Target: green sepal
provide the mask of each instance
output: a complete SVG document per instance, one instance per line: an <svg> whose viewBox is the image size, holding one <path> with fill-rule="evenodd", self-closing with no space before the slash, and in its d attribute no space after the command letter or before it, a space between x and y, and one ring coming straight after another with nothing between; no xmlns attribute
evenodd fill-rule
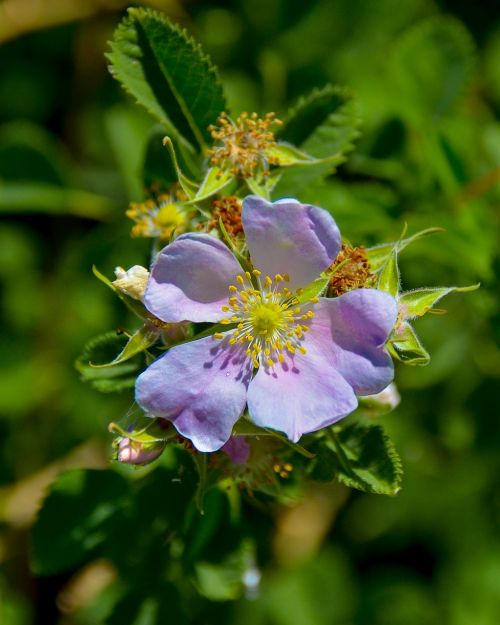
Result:
<svg viewBox="0 0 500 625"><path fill-rule="evenodd" d="M173 439L177 434L176 430L172 427L165 429L160 423L158 419L154 419L147 417L142 417L135 425L135 427L129 430L123 428L118 424L113 422L109 424L108 428L109 432L113 433L125 438L128 438L137 443L150 444L167 441Z"/></svg>
<svg viewBox="0 0 500 625"><path fill-rule="evenodd" d="M245 179L245 182L251 192L269 201L272 188L268 183L268 181L264 178L260 178L258 179L250 177Z"/></svg>
<svg viewBox="0 0 500 625"><path fill-rule="evenodd" d="M452 292L466 292L473 291L479 288L480 283L466 287L443 287L423 288L401 294L399 299L400 309L405 319L413 319L424 315L431 310L434 305L445 296Z"/></svg>
<svg viewBox="0 0 500 625"><path fill-rule="evenodd" d="M135 356L141 352L146 350L156 342L161 334L161 329L150 323L146 323L129 337L129 339L122 351L109 363L102 364L88 363L92 368L101 369L117 366Z"/></svg>
<svg viewBox="0 0 500 625"><path fill-rule="evenodd" d="M171 138L166 135L163 139L163 145L168 149L177 177L179 184L189 200L193 200L198 190L198 185L187 177L182 171L179 165L174 146Z"/></svg>
<svg viewBox="0 0 500 625"><path fill-rule="evenodd" d="M124 334L119 335L115 332L109 332L93 338L87 342L81 354L75 362L75 367L80 374L82 381L87 382L101 392L117 392L133 388L139 370L143 364L143 360L139 355L113 367L101 369L91 366L89 362L109 361L114 355L124 347L124 341L129 341Z"/></svg>
<svg viewBox="0 0 500 625"><path fill-rule="evenodd" d="M192 201L197 202L204 200L219 192L234 180L234 176L229 172L225 171L218 167L210 167L208 170Z"/></svg>
<svg viewBox="0 0 500 625"><path fill-rule="evenodd" d="M369 261L371 272L377 272L383 267L392 251L396 247L398 252L400 252L410 244L417 240L438 232L444 232L445 230L439 227L433 227L418 232L407 238L402 238L401 240L393 242L381 244L367 249L365 251Z"/></svg>
<svg viewBox="0 0 500 625"><path fill-rule="evenodd" d="M312 299L319 296L323 293L331 279L331 274L327 276L321 276L305 287L296 296L299 303L306 303Z"/></svg>
<svg viewBox="0 0 500 625"><path fill-rule="evenodd" d="M217 71L200 47L185 31L174 25L161 13L146 8L131 8L116 30L110 43L111 51L107 56L111 63L110 72L137 101L162 123L170 134L185 145L198 143L203 148L211 139L208 128L226 107L224 95Z"/></svg>
<svg viewBox="0 0 500 625"><path fill-rule="evenodd" d="M234 425L232 434L238 436L270 436L278 439L295 451L305 457L311 459L315 457L315 454L311 452L302 446L292 442L285 436L273 430L257 426L244 416Z"/></svg>
<svg viewBox="0 0 500 625"><path fill-rule="evenodd" d="M400 286L400 276L397 258L397 246L394 246L393 249L387 258L380 272L377 283L377 288L395 297L398 295Z"/></svg>
<svg viewBox="0 0 500 625"><path fill-rule="evenodd" d="M388 349L393 357L405 364L415 366L425 366L429 364L430 360L430 356L420 342L413 328L409 323L403 322L391 336L387 344Z"/></svg>
<svg viewBox="0 0 500 625"><path fill-rule="evenodd" d="M322 481L331 481L335 479L348 486L364 492L394 496L399 492L403 473L401 461L391 440L380 425L361 423L356 422L341 428L336 427L325 430L325 435L316 443L317 459L311 466L310 477Z"/></svg>
<svg viewBox="0 0 500 625"><path fill-rule="evenodd" d="M303 151L292 145L287 143L280 142L269 148L265 151L267 156L276 157L279 159L279 167L287 167L299 165L304 165L304 166L317 164L323 162L321 159L317 159Z"/></svg>
<svg viewBox="0 0 500 625"><path fill-rule="evenodd" d="M119 289L103 274L99 271L95 265L92 265L92 273L102 282L112 290L133 313L141 319L145 320L149 318L149 314L142 302L133 298L128 296Z"/></svg>

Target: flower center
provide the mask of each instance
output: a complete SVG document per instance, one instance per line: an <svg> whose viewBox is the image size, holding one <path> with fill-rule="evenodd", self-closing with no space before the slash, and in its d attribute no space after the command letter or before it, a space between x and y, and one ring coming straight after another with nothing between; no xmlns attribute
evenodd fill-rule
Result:
<svg viewBox="0 0 500 625"><path fill-rule="evenodd" d="M223 312L232 314L221 320L221 324L237 324L229 340L230 345L240 343L256 368L263 364L271 368L277 363L283 363L286 354L293 355L297 351L306 355L306 349L303 345L310 321L315 316L310 306L320 300L313 298L306 303L300 303L301 288L293 293L285 284L289 279L287 275L276 274L273 278L266 276L263 280L260 270L254 269L236 277L237 285L230 285L228 303L221 308ZM213 338L224 339L223 333L215 333Z"/></svg>
<svg viewBox="0 0 500 625"><path fill-rule="evenodd" d="M251 178L257 175L268 175L269 165L279 165L279 159L269 152L276 145L274 133L271 129L275 125L279 126L283 123L276 118L274 113L267 113L263 119L259 118L255 112L250 115L243 113L234 121L230 119L226 113L222 113L217 120L217 125L210 126L209 130L215 143L209 151L211 164L225 170L230 171L232 175L242 178Z"/></svg>
<svg viewBox="0 0 500 625"><path fill-rule="evenodd" d="M184 204L181 198L179 200L174 196L179 194L175 190L170 194L164 194L159 196L156 200L150 199L142 203L132 203L126 213L135 223L132 230L132 237L159 237L163 239L167 239L172 235L174 231L181 231L185 229L192 215Z"/></svg>

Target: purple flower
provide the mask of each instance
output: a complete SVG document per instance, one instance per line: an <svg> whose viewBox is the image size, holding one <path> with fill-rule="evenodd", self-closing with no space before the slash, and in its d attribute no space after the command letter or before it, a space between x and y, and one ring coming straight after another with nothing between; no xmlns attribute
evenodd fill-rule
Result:
<svg viewBox="0 0 500 625"><path fill-rule="evenodd" d="M196 233L183 234L162 250L153 265L144 301L150 312L165 322L190 321L220 323L223 331L170 349L139 376L136 385L136 400L149 416L168 418L180 433L191 440L198 450L208 453L220 449L230 438L233 426L248 405L249 415L255 424L283 432L295 442L304 434L329 426L357 408L357 396L378 393L393 379L393 365L384 345L396 320L397 306L393 297L376 289L357 289L333 299L314 298L302 303L303 289L329 267L340 249L340 234L334 220L325 210L290 199L270 203L257 196L248 196L243 203L242 222L254 270L245 272L225 244L212 236Z"/></svg>

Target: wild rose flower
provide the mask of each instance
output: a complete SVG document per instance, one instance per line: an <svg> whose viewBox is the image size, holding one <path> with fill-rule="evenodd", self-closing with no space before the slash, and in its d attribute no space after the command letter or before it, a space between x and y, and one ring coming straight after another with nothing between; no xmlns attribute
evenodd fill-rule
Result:
<svg viewBox="0 0 500 625"><path fill-rule="evenodd" d="M242 223L254 270L245 273L225 243L207 234L191 233L180 236L160 252L152 266L144 301L150 312L165 322L189 321L221 323L221 330L211 336L173 347L153 363L139 377L136 384L136 400L149 416L168 418L183 436L190 439L199 451L210 452L220 449L230 438L232 429L247 405L250 417L256 425L284 432L294 442L303 434L329 426L354 410L358 402L356 396L374 394L384 389L394 377L392 361L384 345L396 320L397 309L394 297L375 289L355 289L333 299L319 297L302 302L303 290L331 265L341 247L340 233L332 217L325 210L290 199L270 203L257 196L248 196L242 206Z"/></svg>

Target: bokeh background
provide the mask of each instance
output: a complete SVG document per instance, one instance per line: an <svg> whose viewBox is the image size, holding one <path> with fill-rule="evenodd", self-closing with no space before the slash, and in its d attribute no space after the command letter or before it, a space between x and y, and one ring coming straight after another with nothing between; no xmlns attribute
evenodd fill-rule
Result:
<svg viewBox="0 0 500 625"><path fill-rule="evenodd" d="M265 625L495 625L500 622L500 506L498 449L500 436L495 387L500 370L494 270L500 188L500 24L494 2L409 0L238 0L227 2L160 0L141 3L163 10L197 37L220 68L231 111L285 112L298 96L327 82L350 86L357 96L364 126L356 150L331 180L300 198L331 209L344 235L359 245L397 239L405 221L410 231L441 225L447 232L415 243L401 257L404 286L483 284L478 292L450 296L444 303L447 316L428 316L415 326L433 359L427 368L398 367L397 378L403 401L396 411L381 419L394 439L406 469L402 492L393 498L355 493L343 487L315 487L301 504L254 513L255 534L267 542L259 598L209 604L198 622ZM0 350L0 624L5 625L99 625L99 598L113 578L113 569L102 560L62 575L36 578L29 569L30 532L40 500L51 480L66 467L106 467L110 441L106 425L131 409L131 394L105 395L83 385L72 365L88 338L128 322L123 308L91 273L93 263L110 276L115 265L147 264L147 243L129 238L130 224L123 214L130 200L142 199L141 163L152 120L127 99L106 69L106 43L127 6L120 0L4 0L0 4L0 234L1 323ZM119 621L128 625L148 625L154 621L129 615Z"/></svg>

